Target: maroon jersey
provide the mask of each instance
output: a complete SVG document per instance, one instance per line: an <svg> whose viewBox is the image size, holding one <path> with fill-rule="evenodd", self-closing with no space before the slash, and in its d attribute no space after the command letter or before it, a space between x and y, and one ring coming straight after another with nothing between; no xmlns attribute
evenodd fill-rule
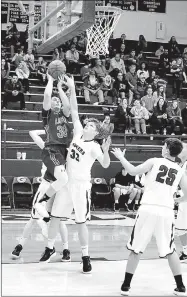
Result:
<svg viewBox="0 0 187 297"><path fill-rule="evenodd" d="M45 132L46 130L46 137L45 146L62 144L66 146L68 146L70 141L71 131L70 124L67 117L64 114L62 110L57 114L54 113L51 109L46 111L47 110L42 109L42 116Z"/></svg>

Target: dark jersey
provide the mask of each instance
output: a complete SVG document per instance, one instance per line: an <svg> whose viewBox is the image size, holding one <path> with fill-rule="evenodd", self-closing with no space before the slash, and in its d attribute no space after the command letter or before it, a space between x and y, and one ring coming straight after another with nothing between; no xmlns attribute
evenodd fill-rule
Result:
<svg viewBox="0 0 187 297"><path fill-rule="evenodd" d="M70 124L68 121L68 119L64 114L62 110L57 114L54 113L51 109L46 111L47 110L42 109L42 116L45 132L46 130L46 137L45 146L54 145L58 145L62 144L68 146L70 141L71 131Z"/></svg>
<svg viewBox="0 0 187 297"><path fill-rule="evenodd" d="M122 173L120 172L116 174L115 180L115 184L118 184L124 186L130 186L130 184L134 184L135 182L135 176L132 176L128 174L126 176L122 175Z"/></svg>

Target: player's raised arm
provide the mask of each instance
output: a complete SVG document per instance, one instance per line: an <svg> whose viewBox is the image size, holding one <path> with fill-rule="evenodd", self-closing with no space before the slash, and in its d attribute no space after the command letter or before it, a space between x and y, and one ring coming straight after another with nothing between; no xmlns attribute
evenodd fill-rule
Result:
<svg viewBox="0 0 187 297"><path fill-rule="evenodd" d="M45 134L45 130L31 130L33 131L29 131L29 134L33 140L37 145L39 147L42 149L44 148L44 142L42 138L41 139L40 135L44 135Z"/></svg>
<svg viewBox="0 0 187 297"><path fill-rule="evenodd" d="M58 82L57 86L59 94L63 107L63 112L66 117L69 117L70 115L70 103L68 98L64 91L63 92L62 85L64 81L63 82L63 78L61 75L58 80Z"/></svg>
<svg viewBox="0 0 187 297"><path fill-rule="evenodd" d="M45 89L44 94L43 107L44 111L45 109L46 111L51 109L51 101L53 86L53 81L54 81L52 77L52 75L51 77L48 73L47 75L48 79L48 82Z"/></svg>
<svg viewBox="0 0 187 297"><path fill-rule="evenodd" d="M102 149L103 153L102 153L97 156L94 157L98 160L102 167L107 168L109 167L110 163L109 148L110 148L111 140L110 136L106 139L108 140L103 140Z"/></svg>
<svg viewBox="0 0 187 297"><path fill-rule="evenodd" d="M124 152L120 151L122 150L118 148L114 148L111 152L121 163L124 168L126 169L129 174L133 176L137 175L141 175L141 174L149 172L152 169L154 160L153 158L149 159L142 164L137 166L132 165L129 161L128 162L124 156Z"/></svg>
<svg viewBox="0 0 187 297"><path fill-rule="evenodd" d="M73 77L71 78L70 78L66 75L64 76L66 81L65 83L68 87L70 90L70 103L71 113L74 129L74 134L82 133L83 129L83 128L80 122L78 111L78 107L77 100L76 96L75 85Z"/></svg>

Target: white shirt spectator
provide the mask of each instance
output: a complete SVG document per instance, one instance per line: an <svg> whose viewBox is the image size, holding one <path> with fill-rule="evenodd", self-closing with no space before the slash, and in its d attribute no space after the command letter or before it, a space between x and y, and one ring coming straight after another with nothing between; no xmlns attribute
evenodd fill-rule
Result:
<svg viewBox="0 0 187 297"><path fill-rule="evenodd" d="M118 60L118 57L115 57L111 59L111 67L110 71L112 71L112 70L117 68L118 70L119 68L120 73L121 71L123 75L126 74L126 71L125 67L124 62L120 57ZM116 56L118 55L120 54L116 54Z"/></svg>
<svg viewBox="0 0 187 297"><path fill-rule="evenodd" d="M79 58L79 54L77 50L75 49L73 50L71 49L67 51L66 54L66 59L70 61L77 62L78 62Z"/></svg>

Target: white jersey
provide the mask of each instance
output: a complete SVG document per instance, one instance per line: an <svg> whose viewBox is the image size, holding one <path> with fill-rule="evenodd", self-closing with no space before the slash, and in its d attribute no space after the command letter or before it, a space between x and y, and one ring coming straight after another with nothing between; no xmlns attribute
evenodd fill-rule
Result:
<svg viewBox="0 0 187 297"><path fill-rule="evenodd" d="M154 158L154 164L151 170L147 173L145 183L144 193L142 197L141 204L164 206L170 208L174 209L174 195L178 188L181 179L184 173L184 168L182 168L176 163L164 158Z"/></svg>
<svg viewBox="0 0 187 297"><path fill-rule="evenodd" d="M77 180L90 181L91 179L91 169L93 164L99 155L103 154L102 153L100 146L100 145L93 140L91 141L85 141L83 140L81 135L75 135L72 141L68 150L67 161L66 169L68 174L69 179Z"/></svg>

